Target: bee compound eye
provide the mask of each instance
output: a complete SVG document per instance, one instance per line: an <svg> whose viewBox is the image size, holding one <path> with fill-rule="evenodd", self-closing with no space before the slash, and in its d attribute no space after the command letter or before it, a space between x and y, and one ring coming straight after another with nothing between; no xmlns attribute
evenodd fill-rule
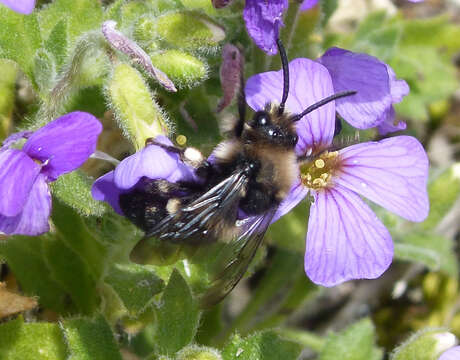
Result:
<svg viewBox="0 0 460 360"><path fill-rule="evenodd" d="M253 125L256 127L263 127L267 126L270 122L269 115L264 111L258 111L254 116L253 121Z"/></svg>

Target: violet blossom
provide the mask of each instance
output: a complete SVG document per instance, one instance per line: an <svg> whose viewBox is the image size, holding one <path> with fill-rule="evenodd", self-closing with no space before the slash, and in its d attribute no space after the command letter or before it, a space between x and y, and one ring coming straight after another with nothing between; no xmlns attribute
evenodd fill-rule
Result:
<svg viewBox="0 0 460 360"><path fill-rule="evenodd" d="M95 150L98 136L102 129L102 125L93 115L83 112L71 112L51 122L34 132L22 132L14 134L5 140L0 150L0 231L7 234L39 235L49 230L48 218L51 210L51 198L48 183L54 181L61 175L74 170L82 165ZM26 138L27 140L21 150L14 147L21 138Z"/></svg>
<svg viewBox="0 0 460 360"><path fill-rule="evenodd" d="M317 61L327 68L333 84L334 92L353 89L358 92L355 96L342 98L336 101L336 110L345 120L358 129L365 129L376 127L382 135L392 132L405 129L407 125L403 122L395 122L395 112L392 104L400 102L409 92L409 88L406 82L397 78L392 68L375 57L361 53L357 53L334 47L327 50Z"/></svg>
<svg viewBox="0 0 460 360"><path fill-rule="evenodd" d="M34 10L36 1L34 0L0 0L0 3L2 3L14 11L24 14L30 14Z"/></svg>
<svg viewBox="0 0 460 360"><path fill-rule="evenodd" d="M180 180L192 181L197 180L195 176L193 168L183 163L177 153L169 152L161 147L153 144L148 144L143 149L126 158L113 170L102 176L95 181L92 188L92 195L95 200L108 202L118 214L124 215L119 203L119 196L136 188L144 186L144 180L151 180L162 179L172 182L176 182ZM156 136L155 141L167 145L172 145L171 141L165 136Z"/></svg>
<svg viewBox="0 0 460 360"><path fill-rule="evenodd" d="M393 245L389 232L366 203L361 199L361 195L408 220L418 222L425 219L429 210L427 191L428 161L426 153L417 139L407 136L399 136L376 142L368 142L350 146L338 151L332 151L331 147L334 134L336 105L332 102L301 118L297 125L299 139L296 149L297 156L305 156L305 162L300 165L300 176L278 210L276 219L286 213L300 202L308 193L315 199L311 206L306 241L305 272L313 282L326 286L332 286L351 279L376 278L386 270L392 261ZM287 110L295 114L301 112L310 105L337 92L329 71L323 65L308 59L296 59L290 62L290 90L286 105ZM257 74L248 79L246 87L246 98L249 106L255 110L263 109L267 103L281 100L283 83L281 71ZM377 104L377 97L374 105L383 107L385 104ZM363 90L351 87L346 90Z"/></svg>
<svg viewBox="0 0 460 360"><path fill-rule="evenodd" d="M438 359L439 360L456 360L460 359L460 346L455 346L444 352Z"/></svg>

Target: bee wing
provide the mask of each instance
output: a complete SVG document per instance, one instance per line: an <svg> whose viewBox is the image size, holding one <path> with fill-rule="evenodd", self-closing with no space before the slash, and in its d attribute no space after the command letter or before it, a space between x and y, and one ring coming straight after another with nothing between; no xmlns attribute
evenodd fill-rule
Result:
<svg viewBox="0 0 460 360"><path fill-rule="evenodd" d="M216 261L222 265L222 267L213 280L210 287L200 300L202 307L209 307L221 301L237 284L241 279L247 270L257 251L276 211L276 207L262 215L254 216L241 221L237 225L241 227L242 231L238 237L227 245L232 249L228 251L223 251L224 256Z"/></svg>
<svg viewBox="0 0 460 360"><path fill-rule="evenodd" d="M182 242L193 237L198 238L202 238L208 242L215 240L215 234L219 234L219 227L223 220L229 224L235 224L238 208L238 204L242 194L242 190L246 187L248 180L247 176L244 171L239 171L226 178L199 197L180 209L179 214L172 214L167 216L154 227L146 236L156 236L162 240L168 240L174 242Z"/></svg>

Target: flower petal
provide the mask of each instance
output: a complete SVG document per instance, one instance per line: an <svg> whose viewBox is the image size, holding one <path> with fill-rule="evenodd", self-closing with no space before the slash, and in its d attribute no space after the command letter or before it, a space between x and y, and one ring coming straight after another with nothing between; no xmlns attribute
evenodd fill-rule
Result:
<svg viewBox="0 0 460 360"><path fill-rule="evenodd" d="M273 0L269 1L251 0L246 0L246 4L243 13L243 17L246 25L247 31L258 47L270 55L273 55L277 53L276 39L278 38L280 26L283 26L282 21L282 17L284 10L286 10L288 6L288 0Z"/></svg>
<svg viewBox="0 0 460 360"><path fill-rule="evenodd" d="M456 360L460 359L460 346L455 346L444 352L438 359L439 360Z"/></svg>
<svg viewBox="0 0 460 360"><path fill-rule="evenodd" d="M425 151L417 139L409 136L398 136L375 142L367 142L345 148L339 152L342 164L341 172L334 181L351 190L355 191L387 209L411 221L422 221L428 216L429 206L427 191L428 159Z"/></svg>
<svg viewBox="0 0 460 360"><path fill-rule="evenodd" d="M318 1L319 0L304 0L301 5L300 7L300 11L306 11L311 9L312 8L317 5Z"/></svg>
<svg viewBox="0 0 460 360"><path fill-rule="evenodd" d="M300 180L297 180L293 185L285 199L280 204L272 220L272 223L276 222L279 219L290 211L302 200L307 196L309 190L301 184Z"/></svg>
<svg viewBox="0 0 460 360"><path fill-rule="evenodd" d="M35 132L28 140L24 146L23 151L33 158L39 160L46 165L42 168L42 173L48 176L48 179L52 181L57 179L60 175L71 171L81 166L95 150L98 136L102 129L102 125L93 115L83 112L73 112L60 117L49 123Z"/></svg>
<svg viewBox="0 0 460 360"><path fill-rule="evenodd" d="M339 186L315 193L316 200L311 206L306 243L305 262L305 271L309 278L315 283L325 286L333 286L351 279L371 279L379 277L388 267L392 261L393 251L393 245L390 234L373 212L361 199L358 195Z"/></svg>
<svg viewBox="0 0 460 360"><path fill-rule="evenodd" d="M15 234L27 235L34 236L42 234L50 230L48 220L51 209L51 197L48 186L46 182L46 176L39 174L33 185L27 200L21 212L15 216L9 217L0 215L0 231L10 235Z"/></svg>
<svg viewBox="0 0 460 360"><path fill-rule="evenodd" d="M153 179L166 179L170 176L177 170L179 162L179 154L169 152L159 146L149 145L138 152L124 159L116 168L114 174L115 185L121 189L131 189L143 176ZM170 140L163 136L158 136L155 140L167 145L172 145Z"/></svg>
<svg viewBox="0 0 460 360"><path fill-rule="evenodd" d="M22 151L14 149L7 149L0 152L0 214L6 216L14 216L21 212L26 202L33 185L40 171L41 167Z"/></svg>
<svg viewBox="0 0 460 360"><path fill-rule="evenodd" d="M287 110L295 114L299 114L309 106L333 94L334 92L330 75L326 68L320 64L305 58L299 58L289 62L290 82L289 95L286 104ZM320 149L327 146L332 142L335 126L335 104L331 102L303 117L297 124L299 139L296 150L299 155L303 155L310 149ZM281 101L283 89L283 77L282 70L276 72L272 71L254 75L247 80L245 90L247 103L254 110L259 110L264 108L266 104Z"/></svg>
<svg viewBox="0 0 460 360"><path fill-rule="evenodd" d="M114 171L110 171L97 179L93 184L91 191L93 198L99 201L104 201L110 204L112 207L118 214L123 215L123 213L119 204L119 195L124 192L115 185L114 178Z"/></svg>
<svg viewBox="0 0 460 360"><path fill-rule="evenodd" d="M14 11L24 14L31 14L34 9L36 0L0 0L0 3L2 3Z"/></svg>
<svg viewBox="0 0 460 360"><path fill-rule="evenodd" d="M406 123L402 121L397 121L395 124L395 112L393 107L391 106L389 110L388 111L384 113L384 119L377 127L378 131L380 135L386 135L386 134L406 129Z"/></svg>
<svg viewBox="0 0 460 360"><path fill-rule="evenodd" d="M28 138L33 134L33 131L22 131L20 132L14 133L7 137L3 142L0 150L2 150L8 148L21 139Z"/></svg>
<svg viewBox="0 0 460 360"><path fill-rule="evenodd" d="M356 53L338 48L331 48L321 57L317 60L329 70L333 83L335 92L350 90L356 90L357 94L336 101L337 110L342 117L353 126L360 129L365 129L377 126L382 119L382 115L391 105L393 101L390 83L390 76L387 70L388 66L376 58L365 54Z"/></svg>

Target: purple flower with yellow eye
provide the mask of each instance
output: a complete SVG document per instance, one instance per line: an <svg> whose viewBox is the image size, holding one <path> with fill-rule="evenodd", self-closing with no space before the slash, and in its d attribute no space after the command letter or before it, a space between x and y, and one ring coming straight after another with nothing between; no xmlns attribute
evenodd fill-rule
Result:
<svg viewBox="0 0 460 360"><path fill-rule="evenodd" d="M0 231L7 234L39 235L49 230L48 218L51 210L51 198L48 183L54 181L61 175L74 170L82 165L95 150L98 136L102 130L102 126L98 120L90 114L82 112L72 112L53 121L34 132L22 132L14 134L5 140L0 150ZM21 150L14 147L23 138L27 139Z"/></svg>
<svg viewBox="0 0 460 360"><path fill-rule="evenodd" d="M390 234L368 205L361 199L361 195L410 221L421 221L426 218L429 208L427 192L428 160L422 145L413 137L399 136L376 142L368 142L350 146L337 151L331 149L335 125L336 104L332 102L303 117L297 124L299 140L296 147L297 155L305 160L300 164L300 175L287 197L279 207L276 219L295 207L308 193L315 199L311 206L306 241L305 272L313 282L326 286L332 286L351 279L376 278L386 270L392 261L393 245ZM295 59L289 63L290 79L290 89L286 107L292 114L300 113L310 105L337 92L329 69L317 62L307 59ZM272 71L253 76L246 83L246 101L253 110L263 109L266 104L280 99L283 86L282 71ZM380 99L381 105L376 92L373 105L385 108L385 99ZM362 90L351 85L346 90Z"/></svg>
<svg viewBox="0 0 460 360"><path fill-rule="evenodd" d="M36 1L34 0L0 0L0 3L2 3L14 11L24 14L31 14L34 9Z"/></svg>

